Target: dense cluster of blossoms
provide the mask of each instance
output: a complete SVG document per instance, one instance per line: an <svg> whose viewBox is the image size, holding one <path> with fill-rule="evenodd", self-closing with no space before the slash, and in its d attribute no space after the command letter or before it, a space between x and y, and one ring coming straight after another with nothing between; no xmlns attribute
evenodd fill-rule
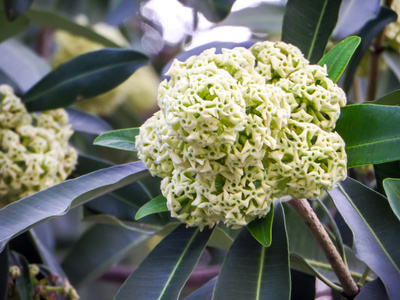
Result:
<svg viewBox="0 0 400 300"><path fill-rule="evenodd" d="M215 49L210 49L183 62L175 60L167 74L171 78L162 82L159 87L158 103L161 110L143 124L136 139L139 159L143 160L152 174L163 178L161 188L172 216L191 226L213 226L221 221L231 227L244 226L254 219L266 216L273 201L286 197L317 198L324 189L330 189L346 177L346 157L344 142L338 134L332 131L346 100L344 92L327 77L326 67L310 64L296 46L280 42L260 42L247 49L243 48L223 49L222 54L215 54Z"/></svg>
<svg viewBox="0 0 400 300"><path fill-rule="evenodd" d="M387 25L385 29L385 34L387 39L390 40L390 46L399 52L400 48L400 22L399 17L396 22L392 22ZM399 16L400 13L400 1L398 0L394 0L391 6L391 9L395 11Z"/></svg>
<svg viewBox="0 0 400 300"><path fill-rule="evenodd" d="M112 114L124 101L128 101L130 106L136 109L146 110L153 108L156 104L157 95L154 93L159 82L159 77L155 70L150 66L144 66L133 73L132 76L119 86L105 93L89 99L77 102L76 106L92 114L106 116ZM57 46L52 62L53 67L57 67L62 64L78 56L92 51L96 51L104 48L104 45L95 42L79 36L74 35L66 31L61 30L57 30L54 35ZM103 23L98 23L93 26L93 30L107 38L122 47L130 46L117 28L108 25ZM84 26L88 21L82 20Z"/></svg>
<svg viewBox="0 0 400 300"><path fill-rule="evenodd" d="M10 203L30 195L65 180L75 167L77 160L77 154L75 149L68 145L68 141L73 132L68 122L68 116L65 110L61 109L47 111L40 113L29 113L22 102L14 93L12 87L5 85L0 85L0 208Z"/></svg>

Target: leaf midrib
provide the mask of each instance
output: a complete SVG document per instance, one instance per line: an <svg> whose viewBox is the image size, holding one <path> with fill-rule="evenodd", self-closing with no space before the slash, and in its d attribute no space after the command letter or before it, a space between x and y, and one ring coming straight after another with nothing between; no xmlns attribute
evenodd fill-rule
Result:
<svg viewBox="0 0 400 300"><path fill-rule="evenodd" d="M346 144L346 150L351 149L359 148L360 147L364 147L381 143L385 143L393 141L400 140L400 137L397 137L393 138L385 139L373 141L361 144L359 144L348 146Z"/></svg>
<svg viewBox="0 0 400 300"><path fill-rule="evenodd" d="M318 33L322 22L323 17L325 14L327 4L328 0L325 0L324 3L323 7L320 14L316 29L315 29L312 41L311 43L309 52L307 56L307 60L310 60L310 58L312 55L313 49L314 49L317 38Z"/></svg>

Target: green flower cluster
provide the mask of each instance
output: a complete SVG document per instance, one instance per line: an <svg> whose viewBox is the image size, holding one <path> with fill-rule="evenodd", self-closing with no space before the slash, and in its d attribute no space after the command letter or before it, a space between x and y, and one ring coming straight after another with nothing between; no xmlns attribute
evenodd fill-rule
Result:
<svg viewBox="0 0 400 300"><path fill-rule="evenodd" d="M344 92L327 77L326 68L309 63L297 47L281 42L260 42L248 49L242 48L224 49L222 54L215 54L215 49L210 49L183 62L175 60L167 74L171 78L160 83L158 102L161 110L144 123L135 141L139 159L143 160L152 174L163 178L161 188L172 216L191 226L213 226L221 221L230 226L244 226L254 219L267 215L273 200L291 197L317 198L324 189L330 189L346 177L346 157L344 142L338 134L332 131L346 100Z"/></svg>
<svg viewBox="0 0 400 300"><path fill-rule="evenodd" d="M0 85L0 208L6 205L63 181L73 170L77 161L77 154L75 149L68 145L68 141L73 132L68 122L68 114L62 109L47 111L38 114L28 113L23 103L14 93L12 87L5 85Z"/></svg>

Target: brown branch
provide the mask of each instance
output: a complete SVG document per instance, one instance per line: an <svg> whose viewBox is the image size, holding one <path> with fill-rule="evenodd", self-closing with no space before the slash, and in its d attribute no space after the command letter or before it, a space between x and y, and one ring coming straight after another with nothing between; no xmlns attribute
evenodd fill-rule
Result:
<svg viewBox="0 0 400 300"><path fill-rule="evenodd" d="M358 294L359 288L351 276L350 272L344 263L340 255L314 211L306 199L294 199L288 202L294 209L296 212L309 228L315 238L322 249L338 279L341 284L345 295L351 299Z"/></svg>

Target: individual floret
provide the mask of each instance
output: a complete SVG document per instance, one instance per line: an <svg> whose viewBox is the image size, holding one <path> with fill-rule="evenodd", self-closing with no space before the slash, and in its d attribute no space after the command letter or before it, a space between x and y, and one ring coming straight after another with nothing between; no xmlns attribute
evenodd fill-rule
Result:
<svg viewBox="0 0 400 300"><path fill-rule="evenodd" d="M1 84L0 90L0 203L1 207L63 181L73 170L77 161L77 154L75 149L68 145L68 141L73 132L68 122L68 116L64 109L60 109L34 114L29 114L19 98L15 96L11 87Z"/></svg>

